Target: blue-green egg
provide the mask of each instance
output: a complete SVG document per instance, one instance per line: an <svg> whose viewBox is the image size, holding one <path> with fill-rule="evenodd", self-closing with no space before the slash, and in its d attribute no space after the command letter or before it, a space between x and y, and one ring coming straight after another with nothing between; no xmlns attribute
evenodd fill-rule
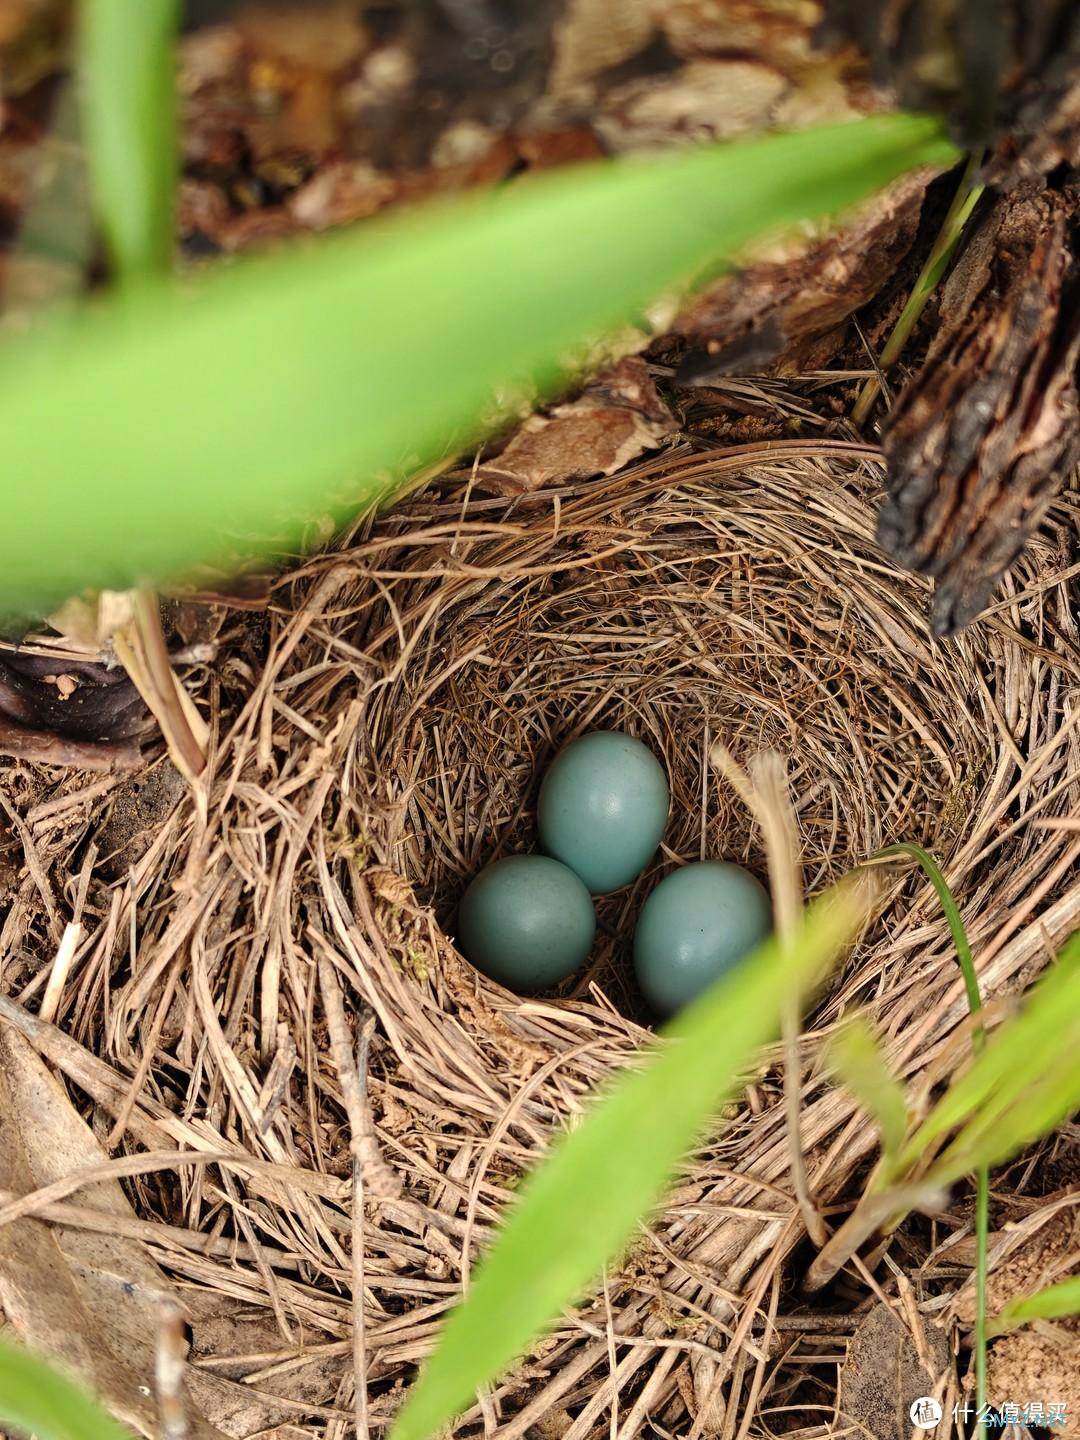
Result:
<svg viewBox="0 0 1080 1440"><path fill-rule="evenodd" d="M650 894L641 911L634 938L634 965L640 988L653 1010L665 1016L674 1014L726 972L732 969L768 935L773 925L769 895L755 876L731 862L708 861L686 865L668 875Z"/></svg>
<svg viewBox="0 0 1080 1440"><path fill-rule="evenodd" d="M538 803L538 830L543 849L570 867L594 894L604 894L624 886L640 874L659 845L668 817L669 793L665 772L653 752L640 741L618 731L590 731L564 748L553 761L542 782Z"/></svg>
<svg viewBox="0 0 1080 1440"><path fill-rule="evenodd" d="M479 872L464 893L458 911L457 942L463 954L484 974L520 993L547 989L577 970L587 957L595 934L595 913L589 892L576 874L559 861L542 855L518 855L500 859Z"/></svg>

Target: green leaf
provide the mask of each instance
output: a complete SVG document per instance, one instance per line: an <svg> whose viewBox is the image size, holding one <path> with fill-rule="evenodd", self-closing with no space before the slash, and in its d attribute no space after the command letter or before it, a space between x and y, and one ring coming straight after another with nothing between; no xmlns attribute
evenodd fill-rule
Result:
<svg viewBox="0 0 1080 1440"><path fill-rule="evenodd" d="M658 1200L668 1179L733 1090L739 1074L759 1046L777 1035L781 1008L794 994L804 997L852 933L861 913L853 891L847 886L814 905L788 949L773 940L689 1007L663 1032L667 1040L642 1069L624 1073L578 1129L561 1138L545 1161L523 1186L520 1201L477 1274L464 1303L450 1316L438 1345L394 1426L392 1440L426 1440L472 1398L475 1392L519 1356L534 1337L580 1295L631 1236L637 1223Z"/></svg>
<svg viewBox="0 0 1080 1440"><path fill-rule="evenodd" d="M1052 1058L1037 1082L1008 1097L995 1097L992 1102L984 1104L935 1163L927 1178L947 1185L980 1166L993 1167L1011 1158L1030 1144L1050 1134L1074 1115L1080 1107L1080 1022L1062 1028L1066 1032L1047 1044Z"/></svg>
<svg viewBox="0 0 1080 1440"><path fill-rule="evenodd" d="M1080 1276L1073 1277L1045 1288L1031 1295L1014 1299L993 1320L990 1327L991 1334L999 1334L1038 1319L1054 1319L1080 1314Z"/></svg>
<svg viewBox="0 0 1080 1440"><path fill-rule="evenodd" d="M179 0L81 0L79 14L79 78L83 125L96 211L104 229L115 270L126 280L169 270L173 249L173 210L178 168L175 40L180 12Z"/></svg>
<svg viewBox="0 0 1080 1440"><path fill-rule="evenodd" d="M907 1125L906 1103L902 1086L889 1070L879 1042L867 1023L860 1016L846 1022L830 1044L827 1057L843 1083L876 1121L880 1137L883 1158L888 1165L899 1152L905 1137Z"/></svg>
<svg viewBox="0 0 1080 1440"><path fill-rule="evenodd" d="M946 1185L983 1165L992 1166L1010 1157L1030 1141L1047 1132L1080 1105L1080 937L1075 935L1027 996L1020 1013L993 1033L967 1073L955 1081L905 1146L892 1171L894 1178L908 1171L946 1134L960 1132L928 1171L927 1182Z"/></svg>
<svg viewBox="0 0 1080 1440"><path fill-rule="evenodd" d="M814 217L831 216L915 165L950 165L957 154L932 118L880 114L854 123L528 178L499 191L377 222L277 255L219 267L196 283L144 285L119 301L91 303L45 331L0 347L0 418L8 483L0 539L0 610L48 609L86 587L150 586L182 576L201 562L231 567L238 551L251 555L298 544L303 525L328 512L340 519L392 493L418 468L476 437L500 387L533 382L550 391L573 348L624 322L657 296L690 283L757 237ZM101 14L135 16L142 6L114 0ZM113 239L134 254L136 236Z"/></svg>
<svg viewBox="0 0 1080 1440"><path fill-rule="evenodd" d="M0 1340L0 1424L13 1427L40 1440L130 1440L128 1433L115 1423L89 1396L43 1361L21 1349Z"/></svg>

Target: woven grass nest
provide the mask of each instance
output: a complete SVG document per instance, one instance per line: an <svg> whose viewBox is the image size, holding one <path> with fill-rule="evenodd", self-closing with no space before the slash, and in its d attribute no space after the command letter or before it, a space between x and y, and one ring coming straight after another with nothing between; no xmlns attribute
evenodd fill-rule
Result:
<svg viewBox="0 0 1080 1440"><path fill-rule="evenodd" d="M1080 920L1076 834L1051 824L1080 803L1077 628L1055 536L1075 529L1080 504L1066 495L991 614L957 641L930 641L923 582L894 570L873 543L880 467L865 447L815 440L671 454L614 478L505 502L448 480L362 527L283 583L264 634L241 617L199 685L215 728L214 780L205 824L186 795L163 806L137 857L116 845L114 874L55 1018L66 1039L34 1042L120 1123L130 1148L178 1145L235 1153L237 1161L166 1169L130 1182L141 1234L189 1307L194 1363L245 1385L249 1405L228 1430L343 1435L352 1395L348 1131L319 991L318 961L331 961L351 1013L373 1012L362 1321L373 1432L388 1421L519 1178L605 1079L651 1039L627 963L634 918L651 886L678 861L727 856L765 874L755 823L708 761L717 738L740 760L769 749L785 757L801 833L805 888L811 894L891 841L916 840L939 855L964 911L987 998L1018 992ZM780 1323L790 1299L785 1264L804 1237L792 1195L777 1054L772 1054L606 1285L453 1428L455 1437L724 1436L830 1432L831 1413L784 1412L805 1371ZM518 998L478 975L452 948L454 904L468 878L494 856L533 846L537 776L567 738L596 725L629 729L664 758L674 800L662 851L635 885L600 902L597 946L586 972L550 998ZM821 1073L820 1046L843 1011L864 1006L918 1096L968 1054L963 988L940 910L915 872L890 870L875 923L807 1018L802 1041L803 1139L811 1188L820 1203L853 1198L876 1142L871 1124ZM103 834L156 783L154 771L130 781L66 781L27 815L42 872L63 874L74 845ZM13 969L4 988L31 1009L40 984Z"/></svg>

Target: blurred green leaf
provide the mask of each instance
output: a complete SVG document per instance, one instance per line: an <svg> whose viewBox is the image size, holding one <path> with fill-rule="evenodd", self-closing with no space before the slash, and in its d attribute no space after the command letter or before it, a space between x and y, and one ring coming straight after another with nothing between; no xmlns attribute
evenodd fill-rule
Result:
<svg viewBox="0 0 1080 1440"><path fill-rule="evenodd" d="M883 1158L888 1165L899 1152L906 1134L907 1116L903 1087L890 1071L877 1038L864 1019L857 1017L845 1022L830 1044L827 1058L843 1083L875 1120L879 1132Z"/></svg>
<svg viewBox="0 0 1080 1440"><path fill-rule="evenodd" d="M793 995L804 998L851 935L862 913L854 891L846 886L814 905L788 948L773 939L691 1005L664 1030L666 1042L640 1070L624 1073L578 1128L562 1138L522 1188L521 1197L461 1305L448 1319L439 1343L394 1426L391 1440L427 1440L487 1383L522 1353L531 1340L580 1295L631 1236L636 1225L658 1200L668 1179L729 1095L755 1050L778 1034L781 1008Z"/></svg>
<svg viewBox="0 0 1080 1440"><path fill-rule="evenodd" d="M942 1135L958 1132L926 1172L927 1183L947 1185L976 1169L1001 1163L1033 1140L1050 1131L1080 1107L1080 937L1074 936L1027 996L1020 1013L992 1034L966 1074L957 1079L908 1141L890 1172L889 1180L899 1179L933 1149Z"/></svg>
<svg viewBox="0 0 1080 1440"><path fill-rule="evenodd" d="M95 204L116 271L126 281L169 269L173 250L173 210L178 170L175 38L180 15L180 0L79 0L79 78L82 119Z"/></svg>
<svg viewBox="0 0 1080 1440"><path fill-rule="evenodd" d="M1080 1276L1074 1276L1031 1295L1014 1299L992 1320L990 1327L991 1334L999 1334L1038 1319L1055 1319L1080 1314Z"/></svg>
<svg viewBox="0 0 1080 1440"><path fill-rule="evenodd" d="M130 1436L76 1386L43 1361L23 1350L0 1340L0 1424L12 1426L38 1440L130 1440Z"/></svg>
<svg viewBox="0 0 1080 1440"><path fill-rule="evenodd" d="M363 226L281 254L225 266L183 285L146 284L118 301L93 303L37 334L0 347L0 416L8 481L0 540L0 610L48 609L86 587L127 588L175 579L202 562L229 567L237 556L296 546L303 525L328 512L341 519L393 492L411 472L476 437L500 387L533 382L550 391L574 346L595 338L662 294L692 281L753 239L810 218L833 215L914 165L949 165L957 155L932 118L880 114L854 123L529 178L494 193ZM142 8L114 0L100 13L132 15ZM135 250L134 236L114 243Z"/></svg>

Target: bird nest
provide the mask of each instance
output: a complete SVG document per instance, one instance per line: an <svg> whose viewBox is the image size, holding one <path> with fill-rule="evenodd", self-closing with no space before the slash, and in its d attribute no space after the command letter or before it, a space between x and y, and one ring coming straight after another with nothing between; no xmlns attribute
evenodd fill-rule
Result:
<svg viewBox="0 0 1080 1440"><path fill-rule="evenodd" d="M191 1368L244 1392L246 1408L227 1424L225 1400L201 1400L208 1419L237 1435L276 1425L322 1434L350 1411L355 1364L365 1368L371 1430L387 1423L523 1173L650 1035L627 960L635 915L655 881L679 861L725 856L764 874L761 834L709 759L718 739L740 760L769 749L785 758L810 894L893 841L918 841L940 857L967 922L986 996L1009 995L1027 982L1080 917L1075 835L1054 823L1080 802L1076 624L1055 535L1076 526L1077 499L1066 495L990 615L957 640L930 639L925 582L896 571L873 543L880 468L866 447L817 440L672 455L614 478L506 502L448 480L376 519L292 573L266 621L230 620L215 665L191 676L216 736L207 816L173 789L145 820L164 766L129 780L64 781L25 816L42 884L94 844L90 868L110 860L111 885L71 882L87 935L46 1032L31 1023L45 972L10 970L4 985L33 1044L99 1107L129 1150L202 1149L205 1164L178 1157L129 1182L139 1241L165 1270L191 1320ZM731 1418L784 1430L786 1347L776 1327L783 1265L804 1237L792 1192L779 1056L766 1053L741 1098L604 1285L456 1424L455 1437L732 1435ZM469 877L496 856L534 847L536 779L563 742L591 726L628 729L662 757L672 786L671 817L661 850L637 883L599 902L597 942L586 969L551 996L520 998L477 974L453 948L453 907ZM800 1043L803 1142L810 1189L822 1205L850 1194L875 1145L873 1127L819 1069L820 1044L843 1010L864 1006L908 1082L938 1082L967 1052L964 991L939 906L916 873L890 870L874 922L820 999ZM369 1038L364 1093L340 1076L345 1024ZM362 1217L349 1218L350 1128L366 1185ZM353 1350L351 1296L363 1285L358 1352ZM47 947L48 914L25 921ZM142 826L115 827L125 811L145 814Z"/></svg>

